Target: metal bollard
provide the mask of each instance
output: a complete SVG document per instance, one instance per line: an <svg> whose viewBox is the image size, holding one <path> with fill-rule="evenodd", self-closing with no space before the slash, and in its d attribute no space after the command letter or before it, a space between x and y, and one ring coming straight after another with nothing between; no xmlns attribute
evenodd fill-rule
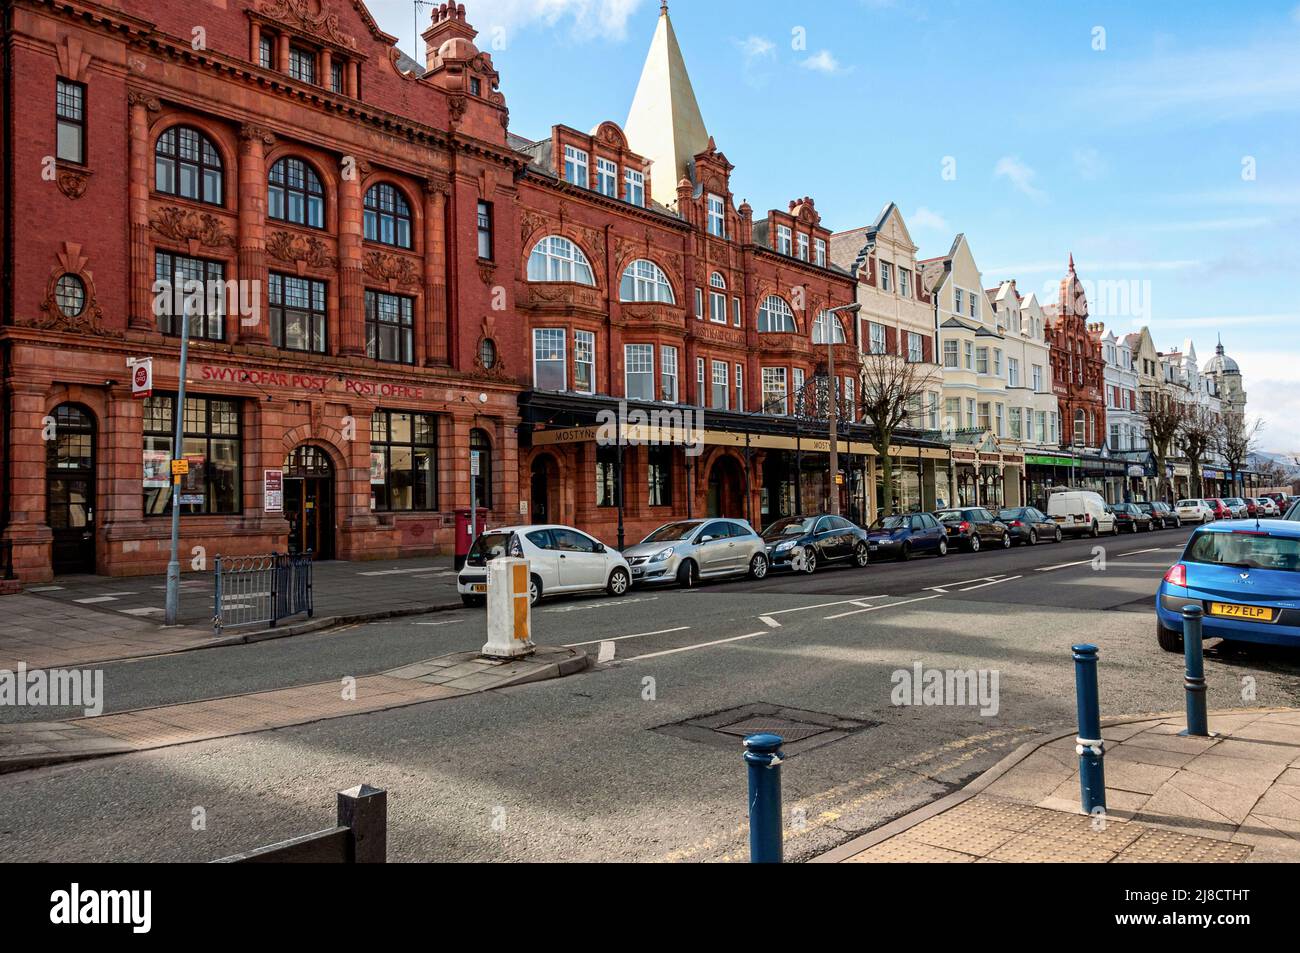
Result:
<svg viewBox="0 0 1300 953"><path fill-rule="evenodd" d="M1186 729L1181 735L1206 737L1210 735L1207 716L1207 691L1204 671L1202 627L1204 610L1198 605L1187 605L1182 608L1185 667Z"/></svg>
<svg viewBox="0 0 1300 953"><path fill-rule="evenodd" d="M1091 814L1098 809L1105 813L1104 744L1101 734L1097 672L1098 647L1090 644L1080 644L1072 646L1075 671L1078 729L1076 752L1079 757L1079 770L1082 811Z"/></svg>
<svg viewBox="0 0 1300 953"><path fill-rule="evenodd" d="M750 837L750 863L781 863L783 859L780 771L783 755L780 749L784 739L774 734L760 733L748 736L744 740L744 759L748 767L748 782Z"/></svg>

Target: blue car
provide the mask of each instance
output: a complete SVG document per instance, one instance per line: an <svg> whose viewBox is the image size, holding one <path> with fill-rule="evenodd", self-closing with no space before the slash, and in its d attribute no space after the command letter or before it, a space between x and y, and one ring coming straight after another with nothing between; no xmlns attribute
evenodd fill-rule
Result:
<svg viewBox="0 0 1300 953"><path fill-rule="evenodd" d="M949 546L946 530L933 515L926 513L914 513L877 518L868 531L871 558L888 557L906 561L916 554L931 553L941 557L947 554Z"/></svg>
<svg viewBox="0 0 1300 953"><path fill-rule="evenodd" d="M1300 646L1300 522L1272 519L1254 521L1217 522L1199 528L1190 539L1180 561L1167 571L1156 595L1157 637L1161 648L1182 652L1182 607L1197 604L1204 610L1203 637L1265 644Z"/></svg>

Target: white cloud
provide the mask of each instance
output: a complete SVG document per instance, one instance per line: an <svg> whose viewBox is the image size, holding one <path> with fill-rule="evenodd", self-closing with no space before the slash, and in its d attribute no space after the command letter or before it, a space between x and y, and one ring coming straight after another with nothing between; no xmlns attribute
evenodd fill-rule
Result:
<svg viewBox="0 0 1300 953"><path fill-rule="evenodd" d="M1300 314L1258 314L1254 315L1230 315L1203 317L1168 319L1168 327L1175 329L1186 327L1204 327L1215 328L1233 326L1283 325L1292 326L1300 325Z"/></svg>
<svg viewBox="0 0 1300 953"><path fill-rule="evenodd" d="M995 177L1002 177L1008 179L1016 189L1036 202L1043 202L1046 198L1046 193L1034 184L1036 173L1032 168L1014 156L1005 156L998 160L994 170Z"/></svg>
<svg viewBox="0 0 1300 953"><path fill-rule="evenodd" d="M775 47L773 42L764 37L751 35L742 40L736 40L737 44L747 58L758 58L771 55L774 51Z"/></svg>
<svg viewBox="0 0 1300 953"><path fill-rule="evenodd" d="M1153 272L1178 271L1203 267L1203 261L1188 259L1173 259L1169 260L1132 260L1082 261L1076 263L1082 277L1096 277L1111 272ZM1031 262L993 267L984 271L1007 274L1029 274L1056 273L1064 277L1067 265L1060 260Z"/></svg>
<svg viewBox="0 0 1300 953"><path fill-rule="evenodd" d="M1091 181L1100 178L1107 171L1107 164L1097 149L1088 147L1076 149L1073 154L1073 160L1076 171L1081 178Z"/></svg>
<svg viewBox="0 0 1300 953"><path fill-rule="evenodd" d="M802 60L800 65L806 69L831 74L846 72L846 68L839 62L829 50L824 49Z"/></svg>
<svg viewBox="0 0 1300 953"><path fill-rule="evenodd" d="M1244 217L1188 221L1182 222L1144 223L1133 227L1155 232L1171 232L1176 233L1187 232L1240 230L1266 227L1272 224L1272 220L1266 217L1257 216L1255 217Z"/></svg>
<svg viewBox="0 0 1300 953"><path fill-rule="evenodd" d="M473 4L467 11L467 17L481 35L477 42L481 49L491 52L494 39L504 43L508 50L514 33L535 26L553 27L566 23L574 36L585 40L594 39L623 40L626 36L629 19L647 0L493 0L489 3ZM373 13L391 25L411 23L410 0L371 0L368 5ZM421 31L427 27L429 15L427 11L421 15ZM418 59L423 61L423 46L420 42Z"/></svg>
<svg viewBox="0 0 1300 953"><path fill-rule="evenodd" d="M1240 365L1248 400L1248 411L1258 415L1264 422L1264 429L1260 437L1261 445L1278 452L1294 453L1300 451L1300 389L1295 386L1296 367L1300 367L1300 352L1271 349L1267 351L1240 351L1232 349L1228 352Z"/></svg>
<svg viewBox="0 0 1300 953"><path fill-rule="evenodd" d="M923 229L929 229L946 232L951 230L948 221L940 214L922 206L906 219L912 228Z"/></svg>

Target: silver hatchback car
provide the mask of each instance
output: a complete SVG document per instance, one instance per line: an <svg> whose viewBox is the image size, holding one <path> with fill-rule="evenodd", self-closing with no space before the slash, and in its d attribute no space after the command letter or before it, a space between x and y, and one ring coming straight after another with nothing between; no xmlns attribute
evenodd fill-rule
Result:
<svg viewBox="0 0 1300 953"><path fill-rule="evenodd" d="M674 581L685 589L694 586L702 579L746 575L759 580L767 575L769 565L764 540L742 519L708 518L676 521L659 527L640 543L625 550L624 555L631 567L634 583L642 584Z"/></svg>

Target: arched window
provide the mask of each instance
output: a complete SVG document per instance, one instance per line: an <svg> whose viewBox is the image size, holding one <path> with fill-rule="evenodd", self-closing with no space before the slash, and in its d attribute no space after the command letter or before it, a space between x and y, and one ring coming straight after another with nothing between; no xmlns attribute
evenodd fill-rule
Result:
<svg viewBox="0 0 1300 953"><path fill-rule="evenodd" d="M535 282L573 282L591 286L595 285L592 269L585 255L571 240L553 234L542 239L531 252L528 263L528 280Z"/></svg>
<svg viewBox="0 0 1300 953"><path fill-rule="evenodd" d="M475 501L478 506L490 509L492 505L492 446L487 433L481 429L472 429L470 436L470 450L478 454L478 474L473 477L475 486Z"/></svg>
<svg viewBox="0 0 1300 953"><path fill-rule="evenodd" d="M324 190L317 174L303 159L289 157L280 160L272 166L268 178L268 218L321 229L325 228L324 203Z"/></svg>
<svg viewBox="0 0 1300 953"><path fill-rule="evenodd" d="M846 343L843 325L838 319L831 316L823 309L817 313L814 321L812 343L823 345L827 343L826 336L826 328L828 321L833 329L834 343L839 344Z"/></svg>
<svg viewBox="0 0 1300 953"><path fill-rule="evenodd" d="M641 258L630 263L622 276L620 294L620 300L626 302L657 302L669 304L676 304L672 289L664 272L655 263Z"/></svg>
<svg viewBox="0 0 1300 953"><path fill-rule="evenodd" d="M791 333L796 330L793 312L788 303L778 295L769 295L760 306L758 314L758 331L763 332L782 332Z"/></svg>
<svg viewBox="0 0 1300 953"><path fill-rule="evenodd" d="M211 140L196 129L185 126L173 126L159 136L155 149L155 188L159 192L216 205L223 205L223 166L220 155Z"/></svg>
<svg viewBox="0 0 1300 953"><path fill-rule="evenodd" d="M393 184L381 183L373 186L367 191L364 201L364 236L366 240L408 249L412 247L412 216L410 206L403 194Z"/></svg>
<svg viewBox="0 0 1300 953"><path fill-rule="evenodd" d="M717 272L713 272L710 276L710 287L721 291L725 291L727 286L725 280L721 274Z"/></svg>

